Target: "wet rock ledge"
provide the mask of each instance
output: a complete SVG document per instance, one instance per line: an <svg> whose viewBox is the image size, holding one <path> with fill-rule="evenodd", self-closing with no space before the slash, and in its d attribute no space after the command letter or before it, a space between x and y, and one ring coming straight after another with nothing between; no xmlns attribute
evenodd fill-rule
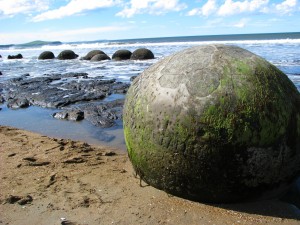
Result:
<svg viewBox="0 0 300 225"><path fill-rule="evenodd" d="M117 82L115 79L106 79L102 76L94 77L89 77L87 73L69 73L65 74L46 74L41 77L31 77L28 73L17 78L13 78L0 83L0 102L7 104L8 107L13 109L30 107L31 105L49 108L55 108L63 110L52 115L58 119L66 119L76 121L86 119L96 126L105 127L110 127L114 125L115 121L122 118L122 109L124 102L122 95L125 95L129 87L128 83ZM100 101L113 94L121 94L120 99L109 101Z"/></svg>

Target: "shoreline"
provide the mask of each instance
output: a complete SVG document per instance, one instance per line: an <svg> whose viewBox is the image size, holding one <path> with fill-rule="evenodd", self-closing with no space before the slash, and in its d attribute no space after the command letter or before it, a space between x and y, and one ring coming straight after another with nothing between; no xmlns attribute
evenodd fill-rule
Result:
<svg viewBox="0 0 300 225"><path fill-rule="evenodd" d="M143 182L141 188L139 179L135 177L131 164L126 154L115 148L97 145L92 145L82 142L63 139L50 138L46 136L27 131L5 126L0 126L0 217L0 224L11 224L15 225L22 224L67 224L64 219L75 224L175 224L283 224L294 225L299 224L300 214L294 206L275 199L271 200L263 200L240 204L203 204L168 195L164 192L147 185Z"/></svg>

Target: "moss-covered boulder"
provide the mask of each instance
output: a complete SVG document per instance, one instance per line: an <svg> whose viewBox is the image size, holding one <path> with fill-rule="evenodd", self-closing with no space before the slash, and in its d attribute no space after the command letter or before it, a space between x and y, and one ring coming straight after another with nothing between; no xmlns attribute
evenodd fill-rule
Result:
<svg viewBox="0 0 300 225"><path fill-rule="evenodd" d="M63 50L57 57L58 59L63 60L68 60L75 59L79 56L73 52L75 51L69 50Z"/></svg>
<svg viewBox="0 0 300 225"><path fill-rule="evenodd" d="M120 49L122 50L118 50L112 55L112 59L117 61L124 60L129 60L132 54L132 52L128 50L124 49Z"/></svg>
<svg viewBox="0 0 300 225"><path fill-rule="evenodd" d="M130 59L135 60L143 60L154 59L154 55L152 51L146 48L140 48L136 50L132 53L132 54Z"/></svg>
<svg viewBox="0 0 300 225"><path fill-rule="evenodd" d="M248 51L234 46L210 45L190 48L167 57L150 67L134 80L127 94L124 109L124 133L129 156L134 168L143 180L153 186L175 195L195 200L210 202L234 202L257 198L268 193L278 194L286 188L294 178L300 175L300 95L296 88L286 75L267 61Z"/></svg>
<svg viewBox="0 0 300 225"><path fill-rule="evenodd" d="M86 60L90 60L96 55L100 54L104 54L106 53L100 50L93 50L91 51L90 51L87 55L82 58L82 59Z"/></svg>
<svg viewBox="0 0 300 225"><path fill-rule="evenodd" d="M98 54L94 56L91 58L91 61L99 61L106 60L110 60L110 57L108 55L104 54Z"/></svg>
<svg viewBox="0 0 300 225"><path fill-rule="evenodd" d="M50 51L45 51L41 53L38 58L40 60L54 59L55 57L54 53Z"/></svg>

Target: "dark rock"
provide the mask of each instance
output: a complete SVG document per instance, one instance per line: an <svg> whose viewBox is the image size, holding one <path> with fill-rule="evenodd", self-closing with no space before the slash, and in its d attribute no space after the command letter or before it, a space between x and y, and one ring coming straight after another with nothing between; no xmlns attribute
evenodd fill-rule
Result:
<svg viewBox="0 0 300 225"><path fill-rule="evenodd" d="M91 58L91 61L99 61L106 60L110 60L110 57L105 54L98 54L94 56Z"/></svg>
<svg viewBox="0 0 300 225"><path fill-rule="evenodd" d="M63 111L59 112L53 114L53 117L57 119L65 119L73 121L79 121L84 119L84 112L79 110L71 110L67 111Z"/></svg>
<svg viewBox="0 0 300 225"><path fill-rule="evenodd" d="M265 196L276 197L288 188L291 182L300 176L300 94L295 86L287 76L272 64L252 53L239 47L222 45L209 45L190 48L174 54L149 67L137 78L133 82L127 94L124 109L123 121L125 138L129 157L137 174L149 184L174 195L194 200L208 202L235 202L251 200Z"/></svg>
<svg viewBox="0 0 300 225"><path fill-rule="evenodd" d="M53 52L49 51L45 51L41 53L38 58L40 60L54 59L55 58L55 54L54 56Z"/></svg>
<svg viewBox="0 0 300 225"><path fill-rule="evenodd" d="M1 54L0 57L1 58L2 58Z"/></svg>
<svg viewBox="0 0 300 225"><path fill-rule="evenodd" d="M10 204L14 204L18 202L18 201L22 199L23 198L19 196L15 196L11 195L6 199L6 203Z"/></svg>
<svg viewBox="0 0 300 225"><path fill-rule="evenodd" d="M87 60L91 60L95 55L102 54L106 55L105 52L104 52L100 50L93 50L89 52L86 56L82 57L82 59Z"/></svg>
<svg viewBox="0 0 300 225"><path fill-rule="evenodd" d="M63 111L54 113L52 117L59 119L63 119L75 121L86 119L96 126L105 127L110 127L115 125L117 120L122 120L122 108L125 100L119 100L103 103L96 102L94 103L89 103L92 101L99 101L104 99L111 94L125 94L129 87L129 83L116 82L116 79L104 80L101 76L97 77L89 78L86 73L69 73L67 74L49 74L42 77L29 77L23 76L7 80L0 84L0 102L6 100L9 108L20 108L32 105L50 108L59 108L64 109ZM71 105L76 104L76 107Z"/></svg>
<svg viewBox="0 0 300 225"><path fill-rule="evenodd" d="M112 59L117 61L122 60L126 60L130 59L130 58L132 54L132 52L128 50L124 50L124 49L122 50L118 50L112 55Z"/></svg>
<svg viewBox="0 0 300 225"><path fill-rule="evenodd" d="M22 54L19 54L15 55L8 55L8 59L22 59L23 58Z"/></svg>
<svg viewBox="0 0 300 225"><path fill-rule="evenodd" d="M19 203L17 204L22 205L23 205L31 203L33 200L33 199L30 195L24 196L26 197L16 196L11 195L6 199L6 203L11 204Z"/></svg>
<svg viewBox="0 0 300 225"><path fill-rule="evenodd" d="M75 51L69 50L65 50L63 51L59 54L57 58L61 60L68 60L75 59L79 56L73 52Z"/></svg>
<svg viewBox="0 0 300 225"><path fill-rule="evenodd" d="M79 121L84 119L84 112L77 110L73 110L69 112L68 115L68 119L72 121Z"/></svg>
<svg viewBox="0 0 300 225"><path fill-rule="evenodd" d="M133 60L141 60L154 59L154 54L148 49L144 48L140 48L140 49L135 50L132 54L130 59Z"/></svg>
<svg viewBox="0 0 300 225"><path fill-rule="evenodd" d="M119 99L111 102L103 103L99 104L99 103L92 104L92 103L79 106L76 106L76 109L71 108L60 112L55 113L53 116L58 119L64 119L76 121L78 120L85 119L92 123L94 126L98 126L104 128L106 128L111 127L115 125L115 121L118 120L122 119L122 112L124 101L123 99ZM75 115L73 116L69 116L73 114Z"/></svg>
<svg viewBox="0 0 300 225"><path fill-rule="evenodd" d="M30 104L28 100L26 99L12 99L8 101L7 107L10 108L15 109L22 108L26 108L30 106Z"/></svg>
<svg viewBox="0 0 300 225"><path fill-rule="evenodd" d="M5 100L4 99L2 95L0 95L0 104L4 103Z"/></svg>
<svg viewBox="0 0 300 225"><path fill-rule="evenodd" d="M1 71L0 70L0 75L3 75Z"/></svg>
<svg viewBox="0 0 300 225"><path fill-rule="evenodd" d="M26 195L28 196L21 198L18 202L19 205L25 205L30 203L34 200L33 199L30 195Z"/></svg>

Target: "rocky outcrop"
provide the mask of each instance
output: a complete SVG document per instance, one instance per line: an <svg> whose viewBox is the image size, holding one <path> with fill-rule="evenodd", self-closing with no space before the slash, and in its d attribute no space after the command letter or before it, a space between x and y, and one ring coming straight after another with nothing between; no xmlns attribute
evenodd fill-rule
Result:
<svg viewBox="0 0 300 225"><path fill-rule="evenodd" d="M124 60L129 60L132 54L132 52L131 51L122 49L123 50L118 50L112 55L112 59L117 61Z"/></svg>
<svg viewBox="0 0 300 225"><path fill-rule="evenodd" d="M18 53L20 54L14 55L8 55L8 59L22 59L23 58L22 54Z"/></svg>
<svg viewBox="0 0 300 225"><path fill-rule="evenodd" d="M115 79L104 79L104 77L90 77L85 73L69 73L67 74L53 74L45 75L42 77L31 77L26 74L17 78L10 79L0 83L0 103L5 103L6 101L8 107L13 109L30 107L32 105L50 108L54 108L63 109L63 111L55 113L54 117L60 119L65 119L73 121L77 121L85 119L91 122L93 125L103 127L110 127L114 125L116 120L121 120L122 116L122 109L124 100L115 100L117 101L103 103L101 100L103 100L108 96L115 94L125 94L129 88L129 84L115 81Z"/></svg>
<svg viewBox="0 0 300 225"><path fill-rule="evenodd" d="M67 120L74 121L78 121L84 119L90 122L95 126L106 128L114 126L116 120L122 120L122 112L124 101L124 99L118 99L120 100L115 100L111 102L101 103L90 103L74 107L70 107L69 109L58 112L53 114L54 118Z"/></svg>
<svg viewBox="0 0 300 225"><path fill-rule="evenodd" d="M132 60L141 60L154 59L154 54L148 49L144 48L140 48L140 49L135 50L132 54L130 58Z"/></svg>
<svg viewBox="0 0 300 225"><path fill-rule="evenodd" d="M65 50L61 52L57 57L58 59L63 60L68 60L75 59L79 56L73 52L75 51L69 50Z"/></svg>
<svg viewBox="0 0 300 225"><path fill-rule="evenodd" d="M45 51L41 53L38 58L40 60L54 59L55 57L54 53L50 51Z"/></svg>

